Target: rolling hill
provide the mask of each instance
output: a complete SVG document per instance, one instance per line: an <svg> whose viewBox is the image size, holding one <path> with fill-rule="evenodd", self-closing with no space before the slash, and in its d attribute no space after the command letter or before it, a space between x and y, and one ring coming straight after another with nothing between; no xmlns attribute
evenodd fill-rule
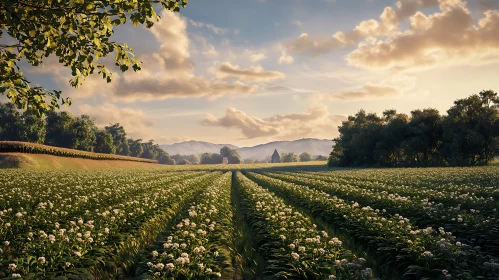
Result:
<svg viewBox="0 0 499 280"><path fill-rule="evenodd" d="M327 156L331 152L333 143L331 140L306 138L292 141L277 141L258 145L251 147L241 147L243 148L228 144L216 144L198 141L189 141L177 143L170 145L161 145L161 147L171 154L181 154L181 155L209 153L218 153L222 147L227 146L233 149L236 149L243 159L262 160L268 159L275 149L277 149L279 153L290 152L294 152L298 154L304 152L310 152L313 156L322 155Z"/></svg>
<svg viewBox="0 0 499 280"><path fill-rule="evenodd" d="M184 155L196 154L198 155L204 153L219 153L221 148L227 146L232 149L236 149L240 147L229 144L215 144L207 142L197 141L190 140L192 141L187 141L173 144L169 145L160 145L160 147L164 149L171 155L179 154Z"/></svg>

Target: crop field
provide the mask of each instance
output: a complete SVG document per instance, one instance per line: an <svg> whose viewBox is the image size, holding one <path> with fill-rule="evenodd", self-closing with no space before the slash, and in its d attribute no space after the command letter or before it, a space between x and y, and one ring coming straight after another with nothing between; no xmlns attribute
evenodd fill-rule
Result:
<svg viewBox="0 0 499 280"><path fill-rule="evenodd" d="M158 168L68 169L48 170L0 169L0 279L492 279L499 280L499 166L463 168L363 169L328 169L319 165L264 165L244 165L236 170L230 167Z"/></svg>

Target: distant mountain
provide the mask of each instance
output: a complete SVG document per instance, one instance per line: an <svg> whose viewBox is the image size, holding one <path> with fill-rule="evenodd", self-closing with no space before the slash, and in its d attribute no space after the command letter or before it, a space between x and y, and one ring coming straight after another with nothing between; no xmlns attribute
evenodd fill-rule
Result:
<svg viewBox="0 0 499 280"><path fill-rule="evenodd" d="M240 154L243 159L262 160L269 158L276 148L279 154L290 152L294 152L297 154L304 152L308 152L314 156L314 157L320 155L328 156L332 149L333 142L330 140L314 139L310 138L301 139L292 141L277 141L259 145L252 147L248 147L237 149L238 153Z"/></svg>
<svg viewBox="0 0 499 280"><path fill-rule="evenodd" d="M272 142L251 147L246 147L240 148L236 146L228 144L216 144L198 141L189 141L168 145L161 145L161 148L165 149L169 154L179 154L183 155L209 153L218 153L222 147L227 146L238 151L238 152L243 159L264 160L271 156L276 148L279 153L294 152L298 154L305 152L309 152L314 156L321 155L328 156L332 149L333 142L330 140L307 138L291 141L280 141Z"/></svg>
<svg viewBox="0 0 499 280"><path fill-rule="evenodd" d="M215 144L207 142L196 141L190 140L192 141L187 141L173 144L169 145L160 145L160 147L164 149L171 155L179 154L184 155L198 154L197 155L204 153L219 153L221 148L227 146L232 149L236 149L240 147L229 144Z"/></svg>

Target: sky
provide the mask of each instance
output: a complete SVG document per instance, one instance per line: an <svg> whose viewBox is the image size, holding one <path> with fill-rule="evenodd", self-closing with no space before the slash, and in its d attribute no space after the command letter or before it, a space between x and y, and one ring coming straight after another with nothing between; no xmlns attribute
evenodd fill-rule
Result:
<svg viewBox="0 0 499 280"><path fill-rule="evenodd" d="M89 76L79 90L69 87L70 71L60 66L55 58L49 57L42 67L26 67L25 74L32 81L49 89L58 89L71 98L74 105L66 109L77 115L88 114L101 126L117 122L124 126L130 137L155 140L160 145L192 140L248 146L274 141L307 138L334 139L342 120L362 109L380 114L387 108L408 114L413 109L436 108L443 114L455 100L489 89L499 91L499 0L288 0L189 0L187 7L179 13L160 11L161 19L150 29L126 24L115 29L114 40L131 46L135 55L142 63L142 71L122 73L113 67L113 82L108 84L98 76Z"/></svg>

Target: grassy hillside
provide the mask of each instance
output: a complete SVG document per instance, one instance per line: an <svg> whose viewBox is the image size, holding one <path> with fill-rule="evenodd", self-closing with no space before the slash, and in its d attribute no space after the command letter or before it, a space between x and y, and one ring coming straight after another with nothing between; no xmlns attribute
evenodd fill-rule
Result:
<svg viewBox="0 0 499 280"><path fill-rule="evenodd" d="M10 153L0 153L0 168L33 168L37 169L46 168L50 169L65 168L76 168L81 169L98 168L121 167L144 167L155 168L159 167L159 164L138 162L113 160L97 160L78 158L63 157L43 154Z"/></svg>
<svg viewBox="0 0 499 280"><path fill-rule="evenodd" d="M97 160L77 158L64 157L42 154L12 153L0 153L0 168L32 168L39 169L46 168L50 169L67 168L76 168L80 169L101 168L121 167L154 168L163 168L175 170L219 170L223 171L228 170L259 169L292 169L297 167L320 168L326 168L326 162L318 161L289 163L269 164L271 163L255 164L223 165L222 164L210 165L178 165L174 166L168 165L161 165L150 163L110 160Z"/></svg>

